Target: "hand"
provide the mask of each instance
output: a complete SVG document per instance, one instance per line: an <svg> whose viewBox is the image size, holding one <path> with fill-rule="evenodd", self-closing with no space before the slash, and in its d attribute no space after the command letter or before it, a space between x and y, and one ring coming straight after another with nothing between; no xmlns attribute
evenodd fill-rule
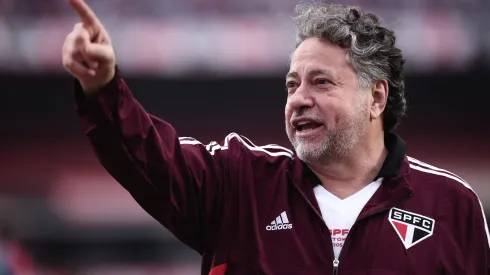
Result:
<svg viewBox="0 0 490 275"><path fill-rule="evenodd" d="M86 94L91 94L95 92L111 81L115 73L115 55L111 40L106 30L89 6L82 0L68 0L78 15L81 22L76 24L72 32L66 37L62 50L62 57L63 65L71 75L78 79L83 89Z"/></svg>

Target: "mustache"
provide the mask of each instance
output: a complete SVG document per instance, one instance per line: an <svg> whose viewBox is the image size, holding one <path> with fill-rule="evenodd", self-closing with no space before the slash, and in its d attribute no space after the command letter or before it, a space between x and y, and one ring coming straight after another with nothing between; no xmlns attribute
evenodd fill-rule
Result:
<svg viewBox="0 0 490 275"><path fill-rule="evenodd" d="M324 123L324 121L323 117L310 111L294 111L290 119L291 120L298 118L303 118L312 120L318 122Z"/></svg>

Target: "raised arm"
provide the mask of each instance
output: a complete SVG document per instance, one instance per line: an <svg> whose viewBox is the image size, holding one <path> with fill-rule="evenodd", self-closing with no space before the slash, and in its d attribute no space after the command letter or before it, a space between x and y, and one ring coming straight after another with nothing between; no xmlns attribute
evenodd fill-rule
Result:
<svg viewBox="0 0 490 275"><path fill-rule="evenodd" d="M179 239L200 253L217 231L217 227L222 216L223 201L228 185L230 170L228 166L231 150L216 150L210 146L207 147L192 139L180 139L171 125L148 114L136 100L116 69L114 51L107 33L98 19L83 0L70 0L81 21L67 37L63 49L63 63L66 68L76 79L76 108L86 134L89 139L100 162L105 168L134 198L147 212L167 228Z"/></svg>

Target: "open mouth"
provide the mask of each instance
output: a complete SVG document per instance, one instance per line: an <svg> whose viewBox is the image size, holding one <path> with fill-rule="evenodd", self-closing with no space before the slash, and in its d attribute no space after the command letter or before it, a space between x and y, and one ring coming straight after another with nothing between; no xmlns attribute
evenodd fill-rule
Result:
<svg viewBox="0 0 490 275"><path fill-rule="evenodd" d="M301 122L303 123L299 123L296 127L296 130L300 132L305 132L309 131L314 130L322 126L322 124L314 122Z"/></svg>

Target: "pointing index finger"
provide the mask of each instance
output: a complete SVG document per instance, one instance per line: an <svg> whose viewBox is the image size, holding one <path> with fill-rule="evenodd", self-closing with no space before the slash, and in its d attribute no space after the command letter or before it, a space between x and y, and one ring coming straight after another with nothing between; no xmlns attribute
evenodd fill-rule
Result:
<svg viewBox="0 0 490 275"><path fill-rule="evenodd" d="M89 27L101 25L97 17L90 7L86 4L84 0L69 0L69 2L74 9L78 15L81 21L84 25Z"/></svg>

